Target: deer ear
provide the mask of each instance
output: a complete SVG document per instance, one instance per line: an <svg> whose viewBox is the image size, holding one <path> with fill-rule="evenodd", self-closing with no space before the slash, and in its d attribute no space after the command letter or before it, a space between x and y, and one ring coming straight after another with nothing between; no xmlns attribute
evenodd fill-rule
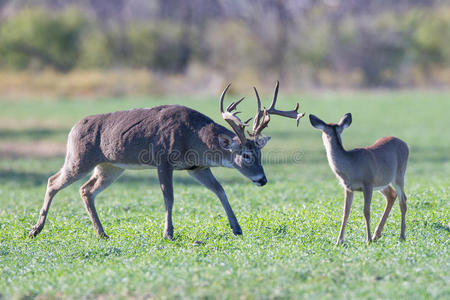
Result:
<svg viewBox="0 0 450 300"><path fill-rule="evenodd" d="M236 142L229 136L225 134L219 134L218 138L219 144L224 150L231 151L236 148Z"/></svg>
<svg viewBox="0 0 450 300"><path fill-rule="evenodd" d="M352 122L352 117L351 113L347 113L341 118L338 124L343 129L344 129L350 126Z"/></svg>
<svg viewBox="0 0 450 300"><path fill-rule="evenodd" d="M326 124L320 119L314 115L312 114L310 114L309 117L311 125L315 128L322 130L324 129Z"/></svg>
<svg viewBox="0 0 450 300"><path fill-rule="evenodd" d="M261 136L257 138L255 142L258 148L260 148L260 149L264 147L271 138L270 136Z"/></svg>

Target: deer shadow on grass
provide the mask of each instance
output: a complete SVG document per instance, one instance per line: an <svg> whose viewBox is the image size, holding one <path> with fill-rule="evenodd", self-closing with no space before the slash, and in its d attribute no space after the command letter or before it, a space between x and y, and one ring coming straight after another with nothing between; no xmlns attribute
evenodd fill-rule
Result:
<svg viewBox="0 0 450 300"><path fill-rule="evenodd" d="M446 233L450 233L450 226L444 225L439 222L433 222L427 226L431 226L430 227L438 230L442 230L448 232Z"/></svg>

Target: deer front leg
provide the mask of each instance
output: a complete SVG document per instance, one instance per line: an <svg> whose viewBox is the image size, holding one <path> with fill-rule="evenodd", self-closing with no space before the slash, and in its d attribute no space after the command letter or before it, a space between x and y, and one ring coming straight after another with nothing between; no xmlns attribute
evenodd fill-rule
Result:
<svg viewBox="0 0 450 300"><path fill-rule="evenodd" d="M370 186L366 186L363 188L364 200L364 214L366 226L366 240L367 244L372 242L370 226L370 208L373 190L374 189Z"/></svg>
<svg viewBox="0 0 450 300"><path fill-rule="evenodd" d="M158 167L158 177L160 182L160 186L163 194L165 206L165 221L164 234L164 238L171 240L173 240L173 234L174 228L172 222L172 211L174 198L173 195L173 169L168 166L163 165Z"/></svg>
<svg viewBox="0 0 450 300"><path fill-rule="evenodd" d="M242 235L242 231L240 226L237 220L229 203L226 195L220 183L216 180L211 171L209 167L205 169L200 169L189 171L187 172L201 184L216 194L216 195L220 200L228 218L230 226L232 230L234 235Z"/></svg>
<svg viewBox="0 0 450 300"><path fill-rule="evenodd" d="M346 225L350 212L353 199L353 195L354 195L352 191L345 189L345 197L344 208L341 226L339 236L336 244L342 244L344 239L344 234Z"/></svg>

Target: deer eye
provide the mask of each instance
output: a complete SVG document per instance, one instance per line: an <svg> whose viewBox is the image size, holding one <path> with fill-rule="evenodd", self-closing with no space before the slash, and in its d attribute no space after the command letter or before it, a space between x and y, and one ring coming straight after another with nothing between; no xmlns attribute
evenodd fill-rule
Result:
<svg viewBox="0 0 450 300"><path fill-rule="evenodd" d="M244 152L243 157L245 160L249 160L251 158L249 154L245 153Z"/></svg>

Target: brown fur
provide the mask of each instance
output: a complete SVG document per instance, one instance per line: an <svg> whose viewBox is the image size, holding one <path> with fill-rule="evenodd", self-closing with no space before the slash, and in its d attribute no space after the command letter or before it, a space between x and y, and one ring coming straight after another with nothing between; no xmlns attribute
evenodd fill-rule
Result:
<svg viewBox="0 0 450 300"><path fill-rule="evenodd" d="M89 116L75 124L69 134L65 162L61 170L49 178L44 202L38 221L29 234L30 238L36 236L42 230L52 200L56 193L94 170L92 177L80 188L80 194L96 231L99 237L107 237L97 214L94 203L96 195L113 183L127 168L156 168L166 207L166 216L164 236L173 239L172 212L173 198L172 174L174 170L186 170L198 181L217 195L226 211L233 233L242 234L239 224L229 204L223 189L211 173L210 167L223 166L234 168L260 186L267 182L261 163L260 148L253 139L249 139L245 145L240 145L234 133L199 112L185 106L173 105L164 105L146 109L136 109L111 113ZM242 163L244 155L253 159L248 163ZM189 153L194 155L195 159L189 158ZM221 139L224 143L225 147L219 143ZM205 155L209 151L214 155Z"/></svg>
<svg viewBox="0 0 450 300"><path fill-rule="evenodd" d="M313 115L310 115L311 124L322 131L322 137L330 167L345 190L345 202L341 228L337 243L342 243L345 229L353 198L353 191L362 191L364 195L364 215L366 223L366 236L367 242L378 239L381 235L382 230L397 195L399 195L402 217L400 239L405 240L406 196L404 192L404 177L406 170L409 153L408 145L396 137L382 137L372 145L364 148L358 148L348 151L344 149L340 135L344 129L351 125L351 114L346 114L338 124L327 124ZM380 189L385 196L387 201L385 210L379 224L376 229L373 238L370 232L370 207L373 189ZM390 187L391 183L395 186L397 193Z"/></svg>
<svg viewBox="0 0 450 300"><path fill-rule="evenodd" d="M104 162L131 164L142 164L139 160L141 152L151 149L156 153L160 152L165 160L175 150L180 151L180 158L189 150L195 148L201 150L211 149L221 151L216 136L221 133L234 137L233 133L199 112L184 106L172 105L165 105L147 109L136 109L105 114L95 115L84 118L73 127L69 135L69 143L76 146L74 151L68 151L67 155L75 156L74 160L88 168ZM156 166L157 162L150 160L149 165ZM179 169L187 169L193 166L186 166Z"/></svg>

